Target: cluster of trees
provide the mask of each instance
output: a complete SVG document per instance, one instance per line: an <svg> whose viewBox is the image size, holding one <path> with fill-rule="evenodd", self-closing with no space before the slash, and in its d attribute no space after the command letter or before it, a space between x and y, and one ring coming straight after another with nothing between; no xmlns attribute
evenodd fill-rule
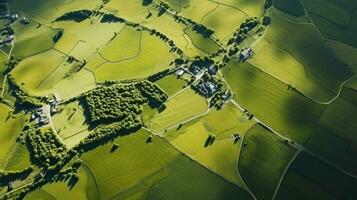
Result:
<svg viewBox="0 0 357 200"><path fill-rule="evenodd" d="M224 98L223 100L223 95L227 95L227 97L229 97L233 94L229 93L227 93L227 92L221 89L215 93L211 99L209 105L209 107L213 107L214 106L217 110L221 109L224 104L226 100Z"/></svg>
<svg viewBox="0 0 357 200"><path fill-rule="evenodd" d="M61 31L58 31L56 35L52 36L54 37L52 38L54 43L57 43L59 41L63 34L63 30L59 30Z"/></svg>
<svg viewBox="0 0 357 200"><path fill-rule="evenodd" d="M163 104L168 98L167 94L160 89L157 85L151 82L147 81L143 81L138 83L137 82L136 86L148 103L152 108L160 108Z"/></svg>
<svg viewBox="0 0 357 200"><path fill-rule="evenodd" d="M95 148L100 145L104 144L110 141L119 136L126 135L135 132L140 129L142 125L140 117L138 115L130 114L124 119L118 122L112 123L108 125L103 125L99 126L95 129L84 139L77 145L73 148L76 151L80 153L85 152L86 152Z"/></svg>
<svg viewBox="0 0 357 200"><path fill-rule="evenodd" d="M265 3L264 8L267 9L271 7L273 3L273 0L266 0Z"/></svg>
<svg viewBox="0 0 357 200"><path fill-rule="evenodd" d="M86 94L81 102L87 114L90 125L95 126L99 124L106 124L123 119L127 116L133 113L136 114L141 114L142 110L140 105L145 103L147 101L136 88L133 84L129 84L125 85L114 85L101 87L93 90Z"/></svg>
<svg viewBox="0 0 357 200"><path fill-rule="evenodd" d="M44 129L40 129L28 131L26 137L26 142L31 158L30 156L32 162L41 167L48 168L57 164L67 152L66 147L61 143L49 127Z"/></svg>
<svg viewBox="0 0 357 200"><path fill-rule="evenodd" d="M143 6L147 6L151 4L153 1L154 0L143 0L142 4Z"/></svg>
<svg viewBox="0 0 357 200"><path fill-rule="evenodd" d="M89 92L81 97L80 101L85 110L88 121L91 126L96 126L100 124L107 124L124 119L133 114L136 115L140 115L142 111L141 105L148 102L150 106L156 108L160 107L163 103L168 98L166 94L162 91L154 84L148 81L143 81L133 84L122 84L106 85L95 89Z"/></svg>
<svg viewBox="0 0 357 200"><path fill-rule="evenodd" d="M4 186L11 182L18 180L23 180L27 178L33 171L33 167L31 166L22 170L14 171L6 171L0 170L0 186Z"/></svg>
<svg viewBox="0 0 357 200"><path fill-rule="evenodd" d="M205 142L204 147L206 147L211 146L214 142L216 138L216 136L212 134L209 134Z"/></svg>
<svg viewBox="0 0 357 200"><path fill-rule="evenodd" d="M229 45L235 42L236 44L240 44L243 40L245 40L251 30L256 27L259 23L259 22L258 18L254 17L250 18L249 18L244 22L243 22L233 35L234 37L228 41L227 45Z"/></svg>
<svg viewBox="0 0 357 200"><path fill-rule="evenodd" d="M113 14L103 14L103 15L100 22L103 23L125 23L126 21L126 20L120 17L118 17Z"/></svg>
<svg viewBox="0 0 357 200"><path fill-rule="evenodd" d="M70 21L81 22L91 17L93 13L93 11L84 9L84 10L71 11L71 12L66 13L63 15L55 19L55 22L64 21Z"/></svg>
<svg viewBox="0 0 357 200"><path fill-rule="evenodd" d="M195 23L195 24L192 29L194 29L192 30L202 35L206 38L211 36L214 32L214 31L201 24Z"/></svg>
<svg viewBox="0 0 357 200"><path fill-rule="evenodd" d="M25 89L20 86L16 84L15 79L10 75L8 75L8 82L11 92L11 93L16 99L15 107L18 109L24 109L40 107L42 106L42 102L47 100L46 97L38 97L30 96L26 91L25 93Z"/></svg>

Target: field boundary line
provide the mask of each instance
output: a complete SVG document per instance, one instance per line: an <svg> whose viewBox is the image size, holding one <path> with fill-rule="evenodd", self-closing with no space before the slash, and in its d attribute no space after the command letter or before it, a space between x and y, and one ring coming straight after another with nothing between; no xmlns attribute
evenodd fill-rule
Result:
<svg viewBox="0 0 357 200"><path fill-rule="evenodd" d="M275 200L276 196L277 195L281 185L291 165L295 160L300 153L302 151L299 149L298 148L296 152L289 162L284 170L280 179L276 187L276 189L273 195L272 200Z"/></svg>

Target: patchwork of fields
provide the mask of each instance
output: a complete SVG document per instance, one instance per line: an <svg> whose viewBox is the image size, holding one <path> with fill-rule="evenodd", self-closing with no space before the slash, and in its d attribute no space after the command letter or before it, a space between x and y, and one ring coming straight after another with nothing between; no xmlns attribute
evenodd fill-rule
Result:
<svg viewBox="0 0 357 200"><path fill-rule="evenodd" d="M114 199L136 200L143 199L156 200L195 199L220 200L251 199L255 200L286 199L357 199L357 2L353 0L84 0L50 1L46 0L1 0L0 8L0 199L54 200L67 199L107 200Z"/></svg>

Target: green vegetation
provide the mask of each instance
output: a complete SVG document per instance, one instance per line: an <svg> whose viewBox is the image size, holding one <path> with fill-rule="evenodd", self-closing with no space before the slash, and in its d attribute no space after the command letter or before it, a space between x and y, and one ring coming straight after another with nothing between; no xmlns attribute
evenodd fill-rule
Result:
<svg viewBox="0 0 357 200"><path fill-rule="evenodd" d="M243 148L240 156L239 169L243 179L249 188L254 188L253 192L258 199L270 199L272 198L285 169L290 161L294 156L296 150L287 144L260 125L258 124L254 126L247 132L243 142Z"/></svg>
<svg viewBox="0 0 357 200"><path fill-rule="evenodd" d="M305 153L301 153L292 164L289 169L288 173L283 182L281 187L278 192L277 199L302 199L300 198L309 199L351 199L356 198L357 194L355 189L353 189L357 187L357 181L350 177L323 163L317 159Z"/></svg>
<svg viewBox="0 0 357 200"><path fill-rule="evenodd" d="M298 142L303 143L308 139L313 129L315 121L317 120L324 107L308 99L299 93L288 88L288 86L271 76L259 70L250 64L248 63L239 63L232 60L223 70L223 74L235 94L234 99L250 112L254 114L257 118L268 124L280 133Z"/></svg>
<svg viewBox="0 0 357 200"><path fill-rule="evenodd" d="M297 17L304 16L302 15L306 14L304 10L303 6L300 2L300 0L273 0L273 5L280 10L290 15L292 15Z"/></svg>
<svg viewBox="0 0 357 200"><path fill-rule="evenodd" d="M160 132L171 126L176 125L199 114L204 113L207 109L207 104L203 98L188 88L171 99L166 103L166 109L162 112L154 116L150 123L150 128L155 131Z"/></svg>
<svg viewBox="0 0 357 200"><path fill-rule="evenodd" d="M193 159L203 165L208 167L232 182L243 187L242 180L237 174L236 170L241 148L241 139L237 142L234 141L232 136L235 134L239 134L240 138L243 138L247 130L254 125L254 121L249 121L244 113L239 111L233 104L228 104L219 111L212 111L206 115L191 122L168 132L164 134L176 148L190 156ZM215 138L211 146L207 146L206 142L213 133Z"/></svg>
<svg viewBox="0 0 357 200"><path fill-rule="evenodd" d="M186 81L174 75L166 75L166 76L159 80L155 82L158 86L170 96L174 95L182 89L183 89L186 84Z"/></svg>

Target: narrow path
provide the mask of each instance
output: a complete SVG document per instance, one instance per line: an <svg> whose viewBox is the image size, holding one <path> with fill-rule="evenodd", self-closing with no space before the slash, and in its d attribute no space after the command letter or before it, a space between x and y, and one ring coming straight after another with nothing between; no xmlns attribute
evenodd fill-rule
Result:
<svg viewBox="0 0 357 200"><path fill-rule="evenodd" d="M300 154L301 150L297 150L296 152L290 161L287 165L283 172L281 177L276 187L276 190L275 191L272 199L274 200L275 199L277 194L284 179L287 172L290 167L290 166L299 154Z"/></svg>

